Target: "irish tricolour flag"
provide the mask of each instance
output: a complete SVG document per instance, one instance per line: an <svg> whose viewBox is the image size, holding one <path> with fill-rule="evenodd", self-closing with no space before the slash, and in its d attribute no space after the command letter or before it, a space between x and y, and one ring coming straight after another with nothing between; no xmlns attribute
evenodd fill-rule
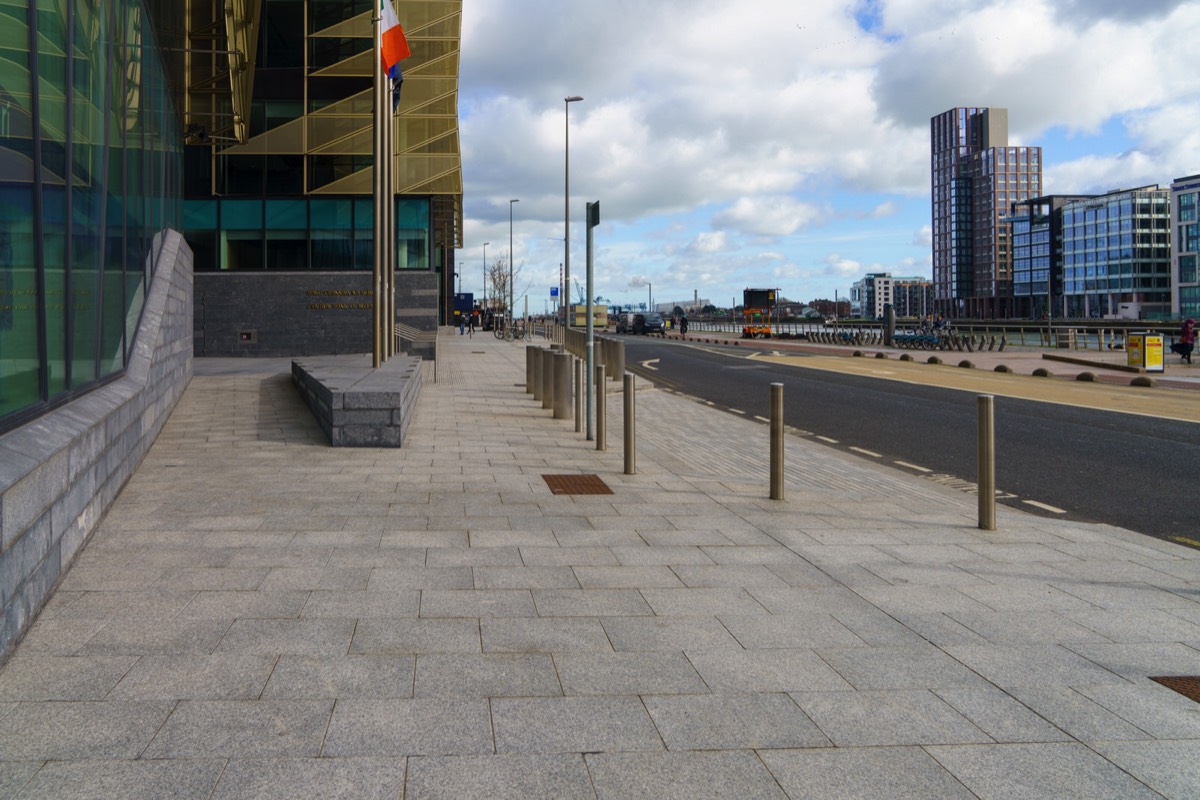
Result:
<svg viewBox="0 0 1200 800"><path fill-rule="evenodd" d="M381 7L381 22L380 26L381 50L384 71L392 79L400 80L400 72L399 61L410 56L411 52L403 30L393 8L392 0L379 0Z"/></svg>

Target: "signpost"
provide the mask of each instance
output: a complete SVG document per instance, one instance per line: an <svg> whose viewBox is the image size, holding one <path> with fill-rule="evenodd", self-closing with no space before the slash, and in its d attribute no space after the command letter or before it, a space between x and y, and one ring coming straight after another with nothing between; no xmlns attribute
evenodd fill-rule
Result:
<svg viewBox="0 0 1200 800"><path fill-rule="evenodd" d="M600 222L599 201L587 203L586 224L586 258L587 262L586 279L586 378L588 382L585 391L587 402L587 429L586 438L590 441L594 439L592 384L594 372L594 331L593 308L594 286L593 266L594 262L593 230Z"/></svg>

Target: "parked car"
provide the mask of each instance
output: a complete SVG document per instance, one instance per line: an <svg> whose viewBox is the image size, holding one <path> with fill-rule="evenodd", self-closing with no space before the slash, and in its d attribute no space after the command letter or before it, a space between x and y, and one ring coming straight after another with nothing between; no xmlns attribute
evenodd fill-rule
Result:
<svg viewBox="0 0 1200 800"><path fill-rule="evenodd" d="M635 314L631 312L626 312L615 315L614 325L614 329L617 334L628 333L633 332L633 326Z"/></svg>

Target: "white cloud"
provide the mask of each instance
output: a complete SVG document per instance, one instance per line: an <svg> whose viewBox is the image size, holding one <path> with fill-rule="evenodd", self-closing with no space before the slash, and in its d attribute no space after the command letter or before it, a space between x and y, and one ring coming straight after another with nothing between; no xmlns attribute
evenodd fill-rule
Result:
<svg viewBox="0 0 1200 800"><path fill-rule="evenodd" d="M482 241L490 241L489 258L507 253L509 198L521 198L514 217L514 258L551 280L563 258L565 95L583 95L584 101L570 104L571 273L583 264L583 203L601 201L597 261L618 288L635 277L683 291L708 286L722 293L781 270L804 281L846 282L882 264L884 270L921 268L929 254L929 117L963 104L1008 107L1012 142L1036 144L1050 132L1095 144L1120 136L1122 144L1080 153L1045 152L1046 191L1084 192L1157 182L1200 171L1200 79L1191 50L1200 34L1200 3L1193 0L774 0L659 0L652 4L625 0L566 6L556 0L474 0L464 5L460 104L465 190L465 260L473 260ZM835 267L814 240L841 238Z"/></svg>

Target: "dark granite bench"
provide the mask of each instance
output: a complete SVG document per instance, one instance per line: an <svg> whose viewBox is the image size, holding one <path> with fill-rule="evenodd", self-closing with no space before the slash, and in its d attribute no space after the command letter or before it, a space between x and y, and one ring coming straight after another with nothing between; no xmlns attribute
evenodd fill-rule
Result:
<svg viewBox="0 0 1200 800"><path fill-rule="evenodd" d="M377 369L373 368L371 355L313 356L292 360L292 380L334 447L401 447L420 390L421 380L420 357L395 356Z"/></svg>

